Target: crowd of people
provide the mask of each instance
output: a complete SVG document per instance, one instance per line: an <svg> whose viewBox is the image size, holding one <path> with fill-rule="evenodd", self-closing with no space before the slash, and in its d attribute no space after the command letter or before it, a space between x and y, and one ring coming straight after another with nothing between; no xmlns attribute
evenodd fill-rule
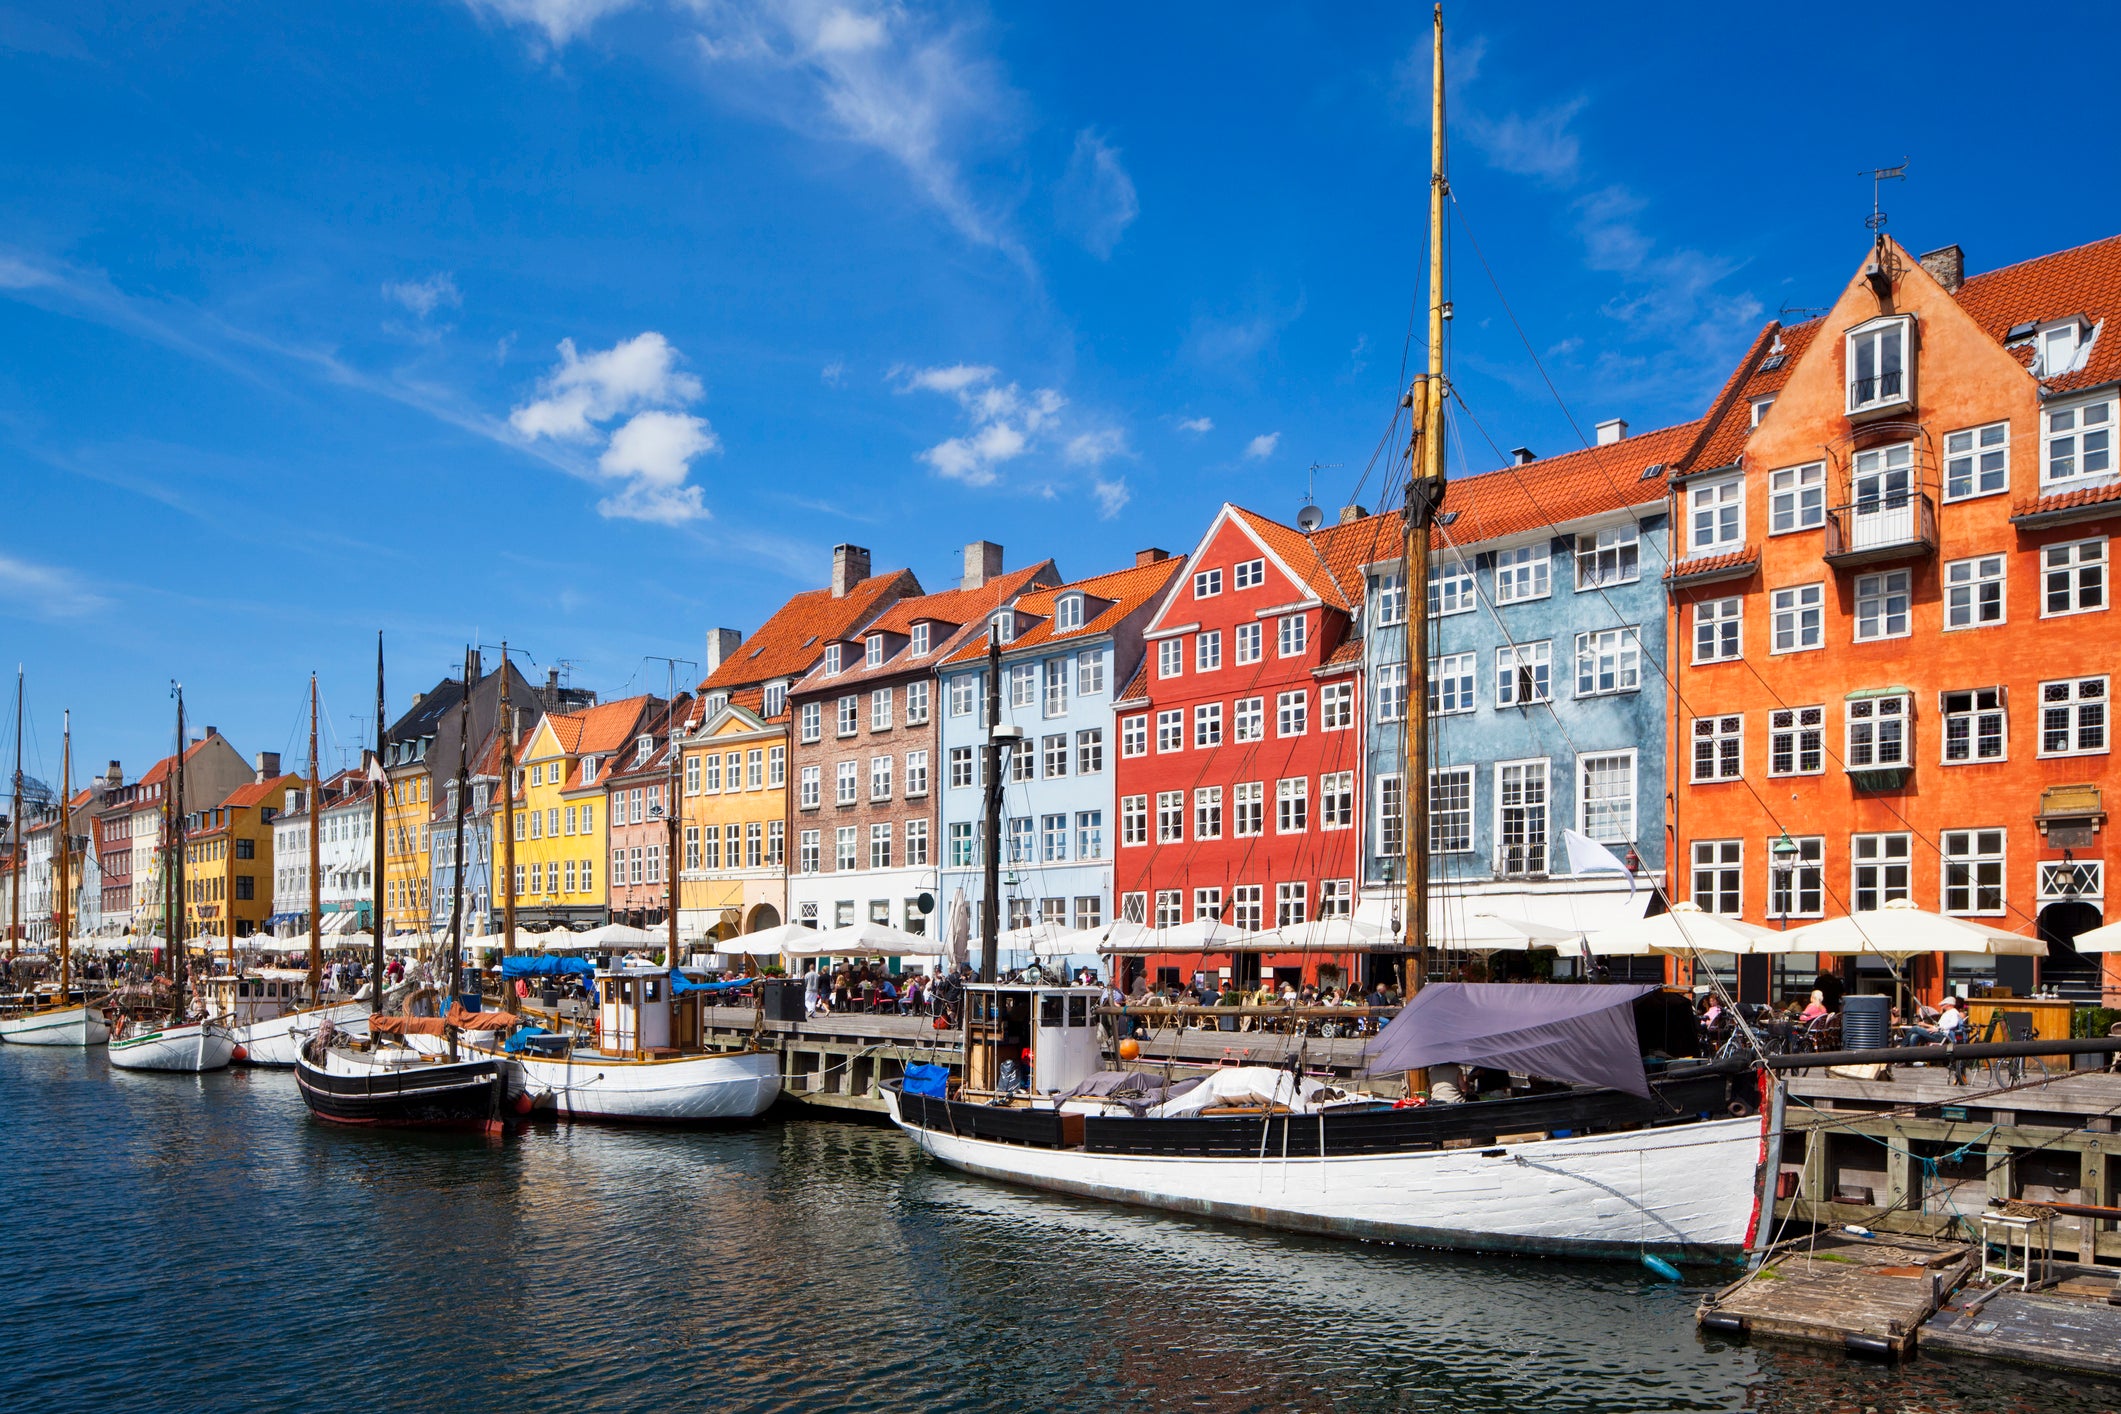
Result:
<svg viewBox="0 0 2121 1414"><path fill-rule="evenodd" d="M1755 1034L1775 1052L1831 1051L1843 1048L1842 1023L1844 984L1834 973L1820 973L1808 995L1777 1007L1769 1004L1738 1004ZM1970 1036L1964 1001L1948 993L1937 1006L1919 1003L1911 1019L1896 1005L1889 1008L1887 1025L1895 1047L1914 1047L1965 1042ZM1713 1053L1736 1046L1741 1035L1737 1019L1718 992L1700 996L1695 1007L1705 1050Z"/></svg>

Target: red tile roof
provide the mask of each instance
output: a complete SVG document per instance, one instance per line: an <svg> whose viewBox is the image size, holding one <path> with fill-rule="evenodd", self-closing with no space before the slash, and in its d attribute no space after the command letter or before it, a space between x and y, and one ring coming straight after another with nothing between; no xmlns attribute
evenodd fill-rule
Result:
<svg viewBox="0 0 2121 1414"><path fill-rule="evenodd" d="M1754 400L1780 392L1824 323L1816 319L1785 328L1773 320L1762 328L1697 427L1702 431L1694 446L1673 461L1676 469L1683 471L1710 470L1736 465L1752 430L1751 407Z"/></svg>
<svg viewBox="0 0 2121 1414"><path fill-rule="evenodd" d="M1033 586L1017 600L1018 613L1036 618L1038 622L1021 632L1007 647L1011 650L1094 636L1106 632L1165 591L1186 564L1181 557L1173 557L1055 586ZM1072 630L1056 630L1053 625L1056 605L1062 594L1076 591L1093 600L1104 601L1105 606ZM967 639L950 657L951 662L968 662L986 655L984 634Z"/></svg>
<svg viewBox="0 0 2121 1414"><path fill-rule="evenodd" d="M1136 671L1132 679L1114 698L1115 702L1147 701L1149 678L1146 660Z"/></svg>
<svg viewBox="0 0 2121 1414"><path fill-rule="evenodd" d="M805 591L792 597L700 684L700 691L723 690L803 676L822 656L826 643L848 637L894 596L920 594L918 582L909 570L873 576L854 585L844 597L834 598L829 588Z"/></svg>
<svg viewBox="0 0 2121 1414"><path fill-rule="evenodd" d="M925 620L954 626L953 632L932 639L929 653L917 659L911 653L910 637L894 649L887 640L885 662L872 668L865 663L859 650L849 650L854 660L836 674L825 675L821 661L792 690L803 692L842 688L944 662L974 637L983 637L989 614L1038 584L1049 584L1059 576L1050 558L1023 569L998 576L972 591L960 589L900 599L867 628L907 637L914 623Z"/></svg>
<svg viewBox="0 0 2121 1414"><path fill-rule="evenodd" d="M176 758L174 753L163 758L135 783L142 786L158 784L171 776ZM216 737L207 737L193 743L185 750L184 757L188 763Z"/></svg>
<svg viewBox="0 0 2121 1414"><path fill-rule="evenodd" d="M2044 516L2061 512L2121 502L2121 482L2113 482L2102 486L2086 487L2013 502L2011 514L2013 520ZM2115 512L2121 515L2121 506Z"/></svg>
<svg viewBox="0 0 2121 1414"><path fill-rule="evenodd" d="M1354 585L1352 600L1349 588L1336 579L1321 545L1299 530L1238 506L1230 505L1231 516L1243 525L1300 579L1313 597L1330 606L1345 610L1361 600L1362 590L1359 584ZM1331 533L1321 530L1319 539Z"/></svg>
<svg viewBox="0 0 2121 1414"><path fill-rule="evenodd" d="M254 781L238 787L221 803L221 807L246 808L269 803L278 798L289 788L302 789L306 785L301 777L293 773L287 773L273 779L261 782Z"/></svg>
<svg viewBox="0 0 2121 1414"><path fill-rule="evenodd" d="M2082 314L2097 324L2112 323L2111 315L2121 314L2121 235L1968 277L1955 294L1959 305L2000 344L2012 327L2029 322L2045 322ZM2096 387L2121 379L2121 328L2102 328L2083 369L2042 382L2051 392Z"/></svg>
<svg viewBox="0 0 2121 1414"><path fill-rule="evenodd" d="M1667 582L1680 583L1707 578L1736 577L1736 571L1751 569L1760 559L1758 546L1748 546L1740 550L1718 555L1673 561L1664 577Z"/></svg>
<svg viewBox="0 0 2121 1414"><path fill-rule="evenodd" d="M1450 542L1461 546L1557 526L1591 516L1666 500L1668 469L1695 439L1702 425L1697 421L1662 428L1603 444L1457 480L1447 486L1442 511L1456 516L1431 537L1434 548Z"/></svg>
<svg viewBox="0 0 2121 1414"><path fill-rule="evenodd" d="M597 705L578 713L548 717L568 754L573 757L608 756L629 742L636 734L643 717L652 706L656 720L661 718L661 700L644 694ZM581 787L581 761L575 759L563 790L573 790Z"/></svg>

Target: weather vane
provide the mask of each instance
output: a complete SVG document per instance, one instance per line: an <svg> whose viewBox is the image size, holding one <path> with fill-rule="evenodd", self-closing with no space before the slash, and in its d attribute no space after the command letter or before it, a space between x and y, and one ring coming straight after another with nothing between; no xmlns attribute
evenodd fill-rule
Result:
<svg viewBox="0 0 2121 1414"><path fill-rule="evenodd" d="M1873 211L1866 221L1867 229L1875 234L1884 230L1887 224L1887 215L1882 209L1880 202L1881 183L1886 180L1900 180L1905 181L1909 159L1905 157L1899 165L1887 168L1871 169L1868 173L1873 182Z"/></svg>

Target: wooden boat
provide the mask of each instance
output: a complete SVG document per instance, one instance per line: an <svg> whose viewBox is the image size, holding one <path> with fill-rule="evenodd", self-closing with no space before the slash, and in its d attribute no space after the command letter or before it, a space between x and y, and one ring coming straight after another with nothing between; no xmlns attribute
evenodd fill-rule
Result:
<svg viewBox="0 0 2121 1414"><path fill-rule="evenodd" d="M102 1044L109 1036L103 1007L78 988L74 988L62 1002L57 991L36 998L41 1004L0 1017L0 1042L17 1045L81 1047Z"/></svg>
<svg viewBox="0 0 2121 1414"><path fill-rule="evenodd" d="M321 1036L312 1038L297 1057L296 1080L303 1099L315 1118L337 1124L380 1127L477 1128L504 1121L512 1112L513 1064L505 1058L482 1055L456 1061L422 1054L403 1046L366 1047Z"/></svg>
<svg viewBox="0 0 2121 1414"><path fill-rule="evenodd" d="M71 752L70 713L66 717L62 749L62 780L53 856L57 879L54 902L60 971L57 986L49 993L49 1002L0 1019L0 1041L8 1044L79 1048L105 1043L109 1034L102 1007L71 983L71 888L68 876L72 850ZM18 761L16 796L19 820L20 773ZM21 883L19 871L15 881L15 895L19 900ZM18 677L18 729L20 718L20 686Z"/></svg>
<svg viewBox="0 0 2121 1414"><path fill-rule="evenodd" d="M208 980L208 1013L230 1029L242 1054L237 1058L255 1066L293 1067L302 1044L326 1021L341 1032L365 1034L369 1008L366 1002L349 1001L303 1006L308 993L306 974L286 969L262 969L234 976L219 976Z"/></svg>
<svg viewBox="0 0 2121 1414"><path fill-rule="evenodd" d="M137 1023L126 1025L109 1036L106 1053L110 1064L120 1069L193 1073L200 1073L226 1068L232 1060L236 1044L234 1034L224 1025L208 1020L159 1026Z"/></svg>

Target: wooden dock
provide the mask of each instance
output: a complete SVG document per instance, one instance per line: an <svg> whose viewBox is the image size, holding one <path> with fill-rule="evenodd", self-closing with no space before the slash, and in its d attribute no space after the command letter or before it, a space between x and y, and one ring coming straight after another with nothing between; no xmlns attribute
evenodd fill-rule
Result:
<svg viewBox="0 0 2121 1414"><path fill-rule="evenodd" d="M1843 1234L1822 1234L1816 1242L1793 1243L1772 1256L1756 1271L1712 1295L1696 1310L1699 1324L1711 1331L1834 1346L1853 1354L1903 1359L1914 1350L1918 1332L1977 1263L1974 1251L1965 1243L1940 1243L1920 1239L1866 1240Z"/></svg>
<svg viewBox="0 0 2121 1414"><path fill-rule="evenodd" d="M1920 1347L1926 1353L1964 1355L2055 1369L2121 1377L2121 1297L2111 1271L2079 1269L2061 1281L2039 1284L2031 1291L2010 1288L1969 1291L1934 1315L1920 1331Z"/></svg>

